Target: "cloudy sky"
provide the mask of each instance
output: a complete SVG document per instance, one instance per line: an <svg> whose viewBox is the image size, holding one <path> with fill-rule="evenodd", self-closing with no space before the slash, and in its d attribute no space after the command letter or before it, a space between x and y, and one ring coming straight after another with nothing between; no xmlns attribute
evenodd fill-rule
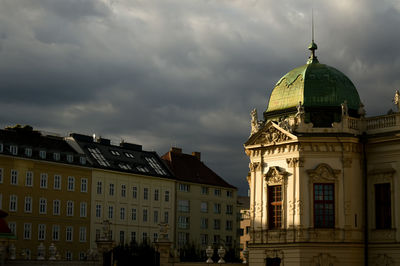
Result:
<svg viewBox="0 0 400 266"><path fill-rule="evenodd" d="M274 85L286 72L305 63L308 56L307 48L311 37L311 8L314 7L315 23L315 38L319 48L316 54L321 62L336 67L347 75L356 86L369 116L382 114L394 107L391 102L395 89L400 89L400 34L400 2L396 0L341 0L331 1L281 0L81 0L0 0L0 125L29 124L35 128L65 134L75 132L106 137L118 144L121 139L142 145L147 150L156 150L161 156L172 146L182 147L184 152L200 151L204 162L229 182L238 187L241 194L246 194L248 162L243 150L243 144L249 136L250 110L257 107L260 116L267 106L269 96Z"/></svg>

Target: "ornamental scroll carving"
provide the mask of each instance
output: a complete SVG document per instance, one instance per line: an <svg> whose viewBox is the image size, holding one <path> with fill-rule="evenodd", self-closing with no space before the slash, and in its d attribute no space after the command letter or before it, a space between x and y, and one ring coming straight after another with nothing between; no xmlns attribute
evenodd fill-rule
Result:
<svg viewBox="0 0 400 266"><path fill-rule="evenodd" d="M280 184L286 184L287 178L287 177L289 173L287 172L283 169L277 166L271 166L268 171L265 175L265 180L267 185Z"/></svg>
<svg viewBox="0 0 400 266"><path fill-rule="evenodd" d="M249 164L249 169L250 167L251 172L253 172L261 170L261 168L262 164L259 162L254 162Z"/></svg>
<svg viewBox="0 0 400 266"><path fill-rule="evenodd" d="M278 130L272 126L262 133L256 141L255 144L273 144L290 140L290 137Z"/></svg>
<svg viewBox="0 0 400 266"><path fill-rule="evenodd" d="M336 181L341 171L339 170L333 169L328 165L324 163L320 163L315 169L307 170L307 172L310 178L309 182L311 183L328 182L332 182Z"/></svg>

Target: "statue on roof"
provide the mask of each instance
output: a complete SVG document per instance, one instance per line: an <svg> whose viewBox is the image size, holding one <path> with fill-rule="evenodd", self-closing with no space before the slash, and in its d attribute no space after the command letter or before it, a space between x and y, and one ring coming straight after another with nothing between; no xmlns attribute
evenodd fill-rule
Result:
<svg viewBox="0 0 400 266"><path fill-rule="evenodd" d="M397 112L400 112L400 95L399 90L396 90L395 95L393 99L393 101L397 107Z"/></svg>
<svg viewBox="0 0 400 266"><path fill-rule="evenodd" d="M256 108L254 108L251 112L251 135L252 135L257 132L258 132L260 123L259 124L258 117L258 116Z"/></svg>
<svg viewBox="0 0 400 266"><path fill-rule="evenodd" d="M342 117L344 116L348 116L348 111L347 100L346 100L341 104L342 112Z"/></svg>

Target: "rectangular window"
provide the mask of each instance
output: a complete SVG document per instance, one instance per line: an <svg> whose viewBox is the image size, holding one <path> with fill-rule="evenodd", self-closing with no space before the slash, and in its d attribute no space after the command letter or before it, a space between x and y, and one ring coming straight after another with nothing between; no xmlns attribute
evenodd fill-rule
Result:
<svg viewBox="0 0 400 266"><path fill-rule="evenodd" d="M131 232L131 242L136 242L136 232Z"/></svg>
<svg viewBox="0 0 400 266"><path fill-rule="evenodd" d="M46 225L44 224L39 224L38 227L38 240L45 240L46 234Z"/></svg>
<svg viewBox="0 0 400 266"><path fill-rule="evenodd" d="M97 183L97 194L102 194L102 183L103 182L99 181Z"/></svg>
<svg viewBox="0 0 400 266"><path fill-rule="evenodd" d="M71 261L72 259L72 252L68 250L67 250L65 254L65 257L67 261Z"/></svg>
<svg viewBox="0 0 400 266"><path fill-rule="evenodd" d="M83 165L87 164L86 163L86 157L82 157L84 156L80 157L80 163Z"/></svg>
<svg viewBox="0 0 400 266"><path fill-rule="evenodd" d="M10 183L13 185L17 185L18 183L18 171L16 170L11 170L11 176Z"/></svg>
<svg viewBox="0 0 400 266"><path fill-rule="evenodd" d="M95 239L98 240L100 239L101 231L100 229L96 229L95 232Z"/></svg>
<svg viewBox="0 0 400 266"><path fill-rule="evenodd" d="M189 227L189 217L183 216L179 216L178 219L178 228L183 229L188 229Z"/></svg>
<svg viewBox="0 0 400 266"><path fill-rule="evenodd" d="M148 210L147 209L143 209L143 222L147 222L148 218Z"/></svg>
<svg viewBox="0 0 400 266"><path fill-rule="evenodd" d="M24 211L28 213L31 213L32 211L32 197L25 197Z"/></svg>
<svg viewBox="0 0 400 266"><path fill-rule="evenodd" d="M79 236L79 241L82 242L86 242L86 227L80 227Z"/></svg>
<svg viewBox="0 0 400 266"><path fill-rule="evenodd" d="M190 187L188 184L184 184L180 183L179 186L179 191L188 192L189 192L190 188Z"/></svg>
<svg viewBox="0 0 400 266"><path fill-rule="evenodd" d="M114 184L110 184L109 187L109 195L112 196L114 195Z"/></svg>
<svg viewBox="0 0 400 266"><path fill-rule="evenodd" d="M32 149L30 148L25 148L25 154L27 157L31 157L32 155Z"/></svg>
<svg viewBox="0 0 400 266"><path fill-rule="evenodd" d="M60 159L60 153L53 153L53 158L55 161L59 161Z"/></svg>
<svg viewBox="0 0 400 266"><path fill-rule="evenodd" d="M31 223L24 223L24 239L31 239L32 225Z"/></svg>
<svg viewBox="0 0 400 266"><path fill-rule="evenodd" d="M227 197L228 197L232 198L233 196L233 192L229 190L226 191Z"/></svg>
<svg viewBox="0 0 400 266"><path fill-rule="evenodd" d="M95 210L96 214L96 218L101 218L101 211L102 207L101 204L96 204L96 212Z"/></svg>
<svg viewBox="0 0 400 266"><path fill-rule="evenodd" d="M135 200L137 197L137 187L135 186L133 187L132 188L132 196Z"/></svg>
<svg viewBox="0 0 400 266"><path fill-rule="evenodd" d="M9 211L14 212L18 211L17 210L17 208L18 200L17 195L10 195L9 210Z"/></svg>
<svg viewBox="0 0 400 266"><path fill-rule="evenodd" d="M214 213L219 214L221 213L221 205L219 203L215 203L214 206Z"/></svg>
<svg viewBox="0 0 400 266"><path fill-rule="evenodd" d="M200 225L201 229L208 229L208 218L201 218L201 227Z"/></svg>
<svg viewBox="0 0 400 266"><path fill-rule="evenodd" d="M10 145L10 153L13 155L17 155L18 153L18 147L15 145Z"/></svg>
<svg viewBox="0 0 400 266"><path fill-rule="evenodd" d="M134 221L138 220L137 219L137 212L136 208L132 208L132 210L131 219Z"/></svg>
<svg viewBox="0 0 400 266"><path fill-rule="evenodd" d="M53 188L56 190L60 190L61 188L61 176L59 175L54 175L54 181Z"/></svg>
<svg viewBox="0 0 400 266"><path fill-rule="evenodd" d="M44 198L40 198L39 201L39 213L42 214L46 214L47 212L47 200Z"/></svg>
<svg viewBox="0 0 400 266"><path fill-rule="evenodd" d="M165 191L165 202L169 202L169 191Z"/></svg>
<svg viewBox="0 0 400 266"><path fill-rule="evenodd" d="M390 183L385 183L381 184L376 184L374 185L375 189L375 215L376 229L390 229L391 227L392 214L391 213L391 196Z"/></svg>
<svg viewBox="0 0 400 266"><path fill-rule="evenodd" d="M0 183L3 183L3 168L0 168Z"/></svg>
<svg viewBox="0 0 400 266"><path fill-rule="evenodd" d="M334 209L334 184L330 183L317 184L317 182L314 186L314 227L319 228L334 228L334 216L335 218ZM282 200L280 198L280 209L282 205Z"/></svg>
<svg viewBox="0 0 400 266"><path fill-rule="evenodd" d="M85 202L81 202L80 205L80 217L86 217L87 215L87 203Z"/></svg>
<svg viewBox="0 0 400 266"><path fill-rule="evenodd" d="M226 238L225 242L228 247L232 246L232 241L233 243L232 239L233 240L232 236L226 236Z"/></svg>
<svg viewBox="0 0 400 266"><path fill-rule="evenodd" d="M214 228L215 230L219 230L220 228L220 220L218 219L214 219Z"/></svg>
<svg viewBox="0 0 400 266"><path fill-rule="evenodd" d="M233 221L231 220L227 220L226 223L226 230L228 231L232 231L233 225Z"/></svg>
<svg viewBox="0 0 400 266"><path fill-rule="evenodd" d="M226 214L233 214L233 205L226 205Z"/></svg>
<svg viewBox="0 0 400 266"><path fill-rule="evenodd" d="M221 189L214 189L214 195L217 196L221 196Z"/></svg>
<svg viewBox="0 0 400 266"><path fill-rule="evenodd" d="M60 215L60 200L53 200L53 215Z"/></svg>
<svg viewBox="0 0 400 266"><path fill-rule="evenodd" d="M73 176L69 176L68 178L67 185L67 190L70 191L74 191L75 179Z"/></svg>
<svg viewBox="0 0 400 266"><path fill-rule="evenodd" d="M159 199L159 191L160 190L156 189L154 191L154 201L158 201Z"/></svg>
<svg viewBox="0 0 400 266"><path fill-rule="evenodd" d="M148 195L149 191L148 188L144 188L144 189L143 193L144 192L143 196L144 200L148 200Z"/></svg>
<svg viewBox="0 0 400 266"><path fill-rule="evenodd" d="M46 151L42 150L40 150L39 153L39 157L42 159L46 159Z"/></svg>
<svg viewBox="0 0 400 266"><path fill-rule="evenodd" d="M158 223L158 212L156 209L154 212L153 221L154 223Z"/></svg>
<svg viewBox="0 0 400 266"><path fill-rule="evenodd" d="M147 234L148 233L144 232L142 234L142 241L143 243L147 243Z"/></svg>
<svg viewBox="0 0 400 266"><path fill-rule="evenodd" d="M81 192L87 192L88 179L86 178L81 178Z"/></svg>
<svg viewBox="0 0 400 266"><path fill-rule="evenodd" d="M67 201L67 216L73 216L74 212L74 202L72 201Z"/></svg>
<svg viewBox="0 0 400 266"><path fill-rule="evenodd" d="M214 235L214 244L219 244L220 242L220 235Z"/></svg>
<svg viewBox="0 0 400 266"><path fill-rule="evenodd" d="M153 242L156 242L158 238L158 233L154 233L153 236Z"/></svg>
<svg viewBox="0 0 400 266"><path fill-rule="evenodd" d="M48 176L47 173L41 173L40 176L40 188L47 188L47 180Z"/></svg>
<svg viewBox="0 0 400 266"><path fill-rule="evenodd" d="M124 185L121 185L121 197L126 197L126 185L122 184Z"/></svg>
<svg viewBox="0 0 400 266"><path fill-rule="evenodd" d="M33 185L33 172L29 171L27 171L26 174L25 186L32 187Z"/></svg>
<svg viewBox="0 0 400 266"><path fill-rule="evenodd" d="M108 217L109 219L113 219L113 206L109 206L108 211Z"/></svg>
<svg viewBox="0 0 400 266"><path fill-rule="evenodd" d="M164 223L168 224L169 222L169 213L170 212L166 211L164 213Z"/></svg>
<svg viewBox="0 0 400 266"><path fill-rule="evenodd" d="M183 246L187 244L188 243L189 235L188 233L184 232L179 232L178 235L178 246Z"/></svg>
<svg viewBox="0 0 400 266"><path fill-rule="evenodd" d="M73 227L71 226L67 226L66 229L66 241L73 241Z"/></svg>
<svg viewBox="0 0 400 266"><path fill-rule="evenodd" d="M208 187L201 187L201 194L206 195L208 195L209 192Z"/></svg>
<svg viewBox="0 0 400 266"><path fill-rule="evenodd" d="M87 257L85 252L79 252L79 260L82 261L86 260Z"/></svg>
<svg viewBox="0 0 400 266"><path fill-rule="evenodd" d="M201 234L201 244L204 245L208 245L208 234Z"/></svg>
<svg viewBox="0 0 400 266"><path fill-rule="evenodd" d="M52 240L56 240L57 241L59 240L60 232L60 226L58 225L53 225L52 230Z"/></svg>
<svg viewBox="0 0 400 266"><path fill-rule="evenodd" d="M125 220L125 208L120 208L120 220Z"/></svg>
<svg viewBox="0 0 400 266"><path fill-rule="evenodd" d="M208 206L207 202L201 202L201 212L206 213L208 212Z"/></svg>
<svg viewBox="0 0 400 266"><path fill-rule="evenodd" d="M17 229L16 222L8 222L8 226L10 229L12 234L13 233L15 235L17 235Z"/></svg>
<svg viewBox="0 0 400 266"><path fill-rule="evenodd" d="M120 244L122 244L122 246L125 242L125 232L124 231L120 231Z"/></svg>
<svg viewBox="0 0 400 266"><path fill-rule="evenodd" d="M67 154L67 161L70 163L74 162L73 161L73 155L69 154Z"/></svg>
<svg viewBox="0 0 400 266"><path fill-rule="evenodd" d="M183 212L189 212L190 208L190 204L189 200L179 200L178 203L178 211Z"/></svg>

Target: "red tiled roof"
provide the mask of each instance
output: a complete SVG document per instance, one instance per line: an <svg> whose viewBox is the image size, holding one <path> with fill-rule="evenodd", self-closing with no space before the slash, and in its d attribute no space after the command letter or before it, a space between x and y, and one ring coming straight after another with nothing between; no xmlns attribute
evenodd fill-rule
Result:
<svg viewBox="0 0 400 266"><path fill-rule="evenodd" d="M176 177L177 180L196 183L206 184L216 186L226 187L231 188L236 188L228 183L222 178L209 168L195 155L186 154L182 153L180 149L178 149L178 152L174 151L170 151L165 154L161 158L164 160Z"/></svg>

